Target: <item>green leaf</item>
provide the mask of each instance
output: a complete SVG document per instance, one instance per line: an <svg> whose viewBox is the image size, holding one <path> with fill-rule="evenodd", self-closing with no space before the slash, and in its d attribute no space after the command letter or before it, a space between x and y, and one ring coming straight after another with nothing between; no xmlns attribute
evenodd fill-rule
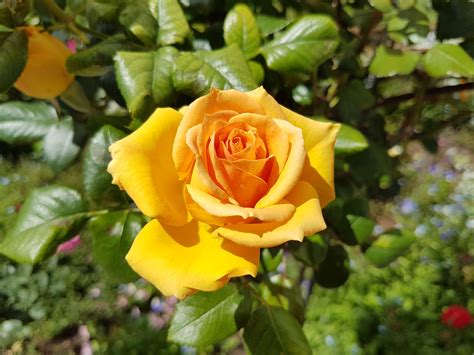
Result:
<svg viewBox="0 0 474 355"><path fill-rule="evenodd" d="M255 354L278 355L283 354L287 355L294 354L302 355L307 354L312 354L309 344L298 321L288 312L281 308L265 306L256 310L252 315L244 331L244 340L251 354Z"/></svg>
<svg viewBox="0 0 474 355"><path fill-rule="evenodd" d="M261 51L267 62L268 67L277 71L286 72L305 72L310 73L315 71L317 67L333 55L338 45L338 30L335 22L329 16L323 15L305 15L279 36L263 47Z"/></svg>
<svg viewBox="0 0 474 355"><path fill-rule="evenodd" d="M155 45L157 33L158 28L156 20L151 13L146 3L142 4L139 2L127 6L121 13L119 17L119 22L131 33L143 43L147 45Z"/></svg>
<svg viewBox="0 0 474 355"><path fill-rule="evenodd" d="M46 161L51 168L56 172L61 171L70 165L79 153L80 147L73 142L74 132L72 118L66 118L49 129L43 139L43 150Z"/></svg>
<svg viewBox="0 0 474 355"><path fill-rule="evenodd" d="M256 18L256 22L263 36L267 36L275 33L281 30L287 26L291 21L283 17L279 17L271 16L267 15L257 14Z"/></svg>
<svg viewBox="0 0 474 355"><path fill-rule="evenodd" d="M407 75L413 72L421 56L419 53L408 51L402 51L390 49L382 45L377 47L375 55L369 67L369 72L378 77L388 77L398 75Z"/></svg>
<svg viewBox="0 0 474 355"><path fill-rule="evenodd" d="M367 243L372 234L375 224L372 220L366 217L356 215L348 214L347 217L355 236L359 245Z"/></svg>
<svg viewBox="0 0 474 355"><path fill-rule="evenodd" d="M0 246L0 253L20 263L37 263L54 251L57 245L76 233L82 222L88 215L85 211L83 202L78 192L69 188L57 186L49 186L32 190L26 199L15 223Z"/></svg>
<svg viewBox="0 0 474 355"><path fill-rule="evenodd" d="M22 31L17 31L8 35L3 43L1 43L0 50L0 93L9 89L16 81L20 76L26 64L28 55L28 42L27 35Z"/></svg>
<svg viewBox="0 0 474 355"><path fill-rule="evenodd" d="M320 234L316 234L305 238L302 243L298 242L290 242L291 251L294 257L311 267L315 267L321 263L325 259L327 252L328 248L328 244L325 238Z"/></svg>
<svg viewBox="0 0 474 355"><path fill-rule="evenodd" d="M322 117L315 117L314 119L324 122L329 122L338 123L342 126L337 136L335 147L335 155L343 155L354 154L364 150L368 147L368 142L365 136L358 130L350 125L343 123L332 121Z"/></svg>
<svg viewBox="0 0 474 355"><path fill-rule="evenodd" d="M248 64L256 83L259 85L263 82L265 75L265 71L262 65L259 63L255 61L248 61Z"/></svg>
<svg viewBox="0 0 474 355"><path fill-rule="evenodd" d="M427 52L423 57L422 62L427 73L431 76L436 78L445 76L468 77L474 76L474 61L459 45L451 44L438 44Z"/></svg>
<svg viewBox="0 0 474 355"><path fill-rule="evenodd" d="M323 211L325 219L333 230L335 231L338 238L339 239L346 244L352 246L357 245L357 240L354 234L350 224L345 215L344 210L344 202L341 198L337 198L326 206Z"/></svg>
<svg viewBox="0 0 474 355"><path fill-rule="evenodd" d="M236 89L242 91L249 91L255 89L257 85L252 73L241 51L236 44L219 50L211 51L198 51L191 53L188 52L183 54L178 58L175 69L173 73L173 81L177 90L194 97L201 96L207 94L211 88L224 89Z"/></svg>
<svg viewBox="0 0 474 355"><path fill-rule="evenodd" d="M342 286L347 280L349 276L348 261L348 255L343 246L337 245L329 247L326 257L323 262L320 263L318 268L315 272L314 277L315 281L321 286L327 288L336 288Z"/></svg>
<svg viewBox="0 0 474 355"><path fill-rule="evenodd" d="M353 127L349 125L345 124L341 124L341 128L338 134L335 146L335 154L338 155L352 154L357 153L364 150L368 148L368 142L366 138L360 131Z"/></svg>
<svg viewBox="0 0 474 355"><path fill-rule="evenodd" d="M284 252L283 249L269 249L267 248L262 250L261 258L262 264L265 268L266 271L269 272L275 271L281 262L283 257Z"/></svg>
<svg viewBox="0 0 474 355"><path fill-rule="evenodd" d="M369 90L365 88L364 84L361 80L353 79L343 87L340 93L340 101L336 107L339 115L342 120L347 122L356 123L362 120L363 117L362 112L367 109L371 108L375 103L375 99Z"/></svg>
<svg viewBox="0 0 474 355"><path fill-rule="evenodd" d="M154 2L154 9L151 10L156 16L159 25L158 34L158 44L167 45L178 43L182 43L191 32L188 22L178 1L176 0L158 0Z"/></svg>
<svg viewBox="0 0 474 355"><path fill-rule="evenodd" d="M250 313L251 302L248 296L239 292L238 288L233 284L229 284L218 291L210 292L200 292L187 298L178 304L170 325L168 336L168 340L180 343L199 347L207 345L211 345L223 340L237 331L245 321Z"/></svg>
<svg viewBox="0 0 474 355"><path fill-rule="evenodd" d="M90 220L87 228L92 237L93 245L93 254L95 259L110 279L118 283L126 283L135 281L139 276L130 268L126 261L125 257L131 247L134 240L144 225L144 219L142 215L128 211L117 211L95 217Z"/></svg>
<svg viewBox="0 0 474 355"><path fill-rule="evenodd" d="M472 38L474 35L474 3L470 1L460 0L453 0L449 1L439 0L434 0L432 3L433 7L437 12L438 17L436 33L438 39L443 40L453 38Z"/></svg>
<svg viewBox="0 0 474 355"><path fill-rule="evenodd" d="M66 64L69 72L82 76L101 76L109 70L109 66L113 64L113 58L117 51L131 49L131 45L127 43L125 35L121 34L117 34L95 45L68 57Z"/></svg>
<svg viewBox="0 0 474 355"><path fill-rule="evenodd" d="M73 81L73 83L64 91L60 94L60 99L70 107L79 112L84 113L90 113L91 109L90 103L85 92L81 85L78 81Z"/></svg>
<svg viewBox="0 0 474 355"><path fill-rule="evenodd" d="M224 40L227 45L236 44L239 46L246 59L251 59L259 54L260 46L260 36L254 15L249 7L244 4L237 4L227 15L224 22Z"/></svg>
<svg viewBox="0 0 474 355"><path fill-rule="evenodd" d="M365 252L365 257L372 263L378 267L383 267L388 265L406 252L410 245L414 242L416 238L412 232L407 230L399 231L396 230L379 236Z"/></svg>
<svg viewBox="0 0 474 355"><path fill-rule="evenodd" d="M172 47L164 47L155 52L119 52L115 57L115 69L118 86L126 102L128 108L134 118L146 119L154 110L158 106L165 106L170 104L174 98L174 91L171 77L173 69L173 63L178 55L178 51Z"/></svg>
<svg viewBox="0 0 474 355"><path fill-rule="evenodd" d="M106 125L94 134L85 149L83 167L83 183L86 196L95 201L97 201L102 197L110 192L118 192L117 186L112 185L112 177L107 171L107 167L111 159L108 149L111 144L123 138L126 134L122 131L110 125Z"/></svg>
<svg viewBox="0 0 474 355"><path fill-rule="evenodd" d="M57 117L55 109L51 106L43 102L33 102L29 103L16 101L12 101L6 103L0 104L0 140L4 141L11 144L16 144L33 143L45 135L51 127L57 123Z"/></svg>

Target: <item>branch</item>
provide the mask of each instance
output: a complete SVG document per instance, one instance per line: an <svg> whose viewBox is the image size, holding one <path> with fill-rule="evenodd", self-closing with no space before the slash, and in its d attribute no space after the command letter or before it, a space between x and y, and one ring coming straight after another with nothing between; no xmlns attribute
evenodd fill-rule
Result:
<svg viewBox="0 0 474 355"><path fill-rule="evenodd" d="M425 97L431 97L440 95L445 94L457 92L461 91L472 90L474 89L474 82L465 83L450 86L442 87L437 87L428 89L425 94ZM387 106L400 103L414 98L418 94L415 92L411 93L397 96L390 97L386 99L379 101L376 105L376 107L380 107Z"/></svg>

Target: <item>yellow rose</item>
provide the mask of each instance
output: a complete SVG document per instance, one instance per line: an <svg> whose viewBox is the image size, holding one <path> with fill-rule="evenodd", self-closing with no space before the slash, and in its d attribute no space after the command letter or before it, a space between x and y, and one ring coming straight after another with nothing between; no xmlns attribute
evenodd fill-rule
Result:
<svg viewBox="0 0 474 355"><path fill-rule="evenodd" d="M326 228L320 209L334 198L333 170L334 158L334 145L339 125L314 121L281 106L262 88L249 92L211 90L210 94L196 100L181 113L170 108L158 108L140 128L127 137L111 145L112 160L108 168L113 177L113 182L128 193L142 212L153 218L137 236L126 258L133 269L156 286L164 294L183 298L197 290L211 291L222 287L233 277L257 274L260 248L276 246L291 240L300 240Z"/></svg>
<svg viewBox="0 0 474 355"><path fill-rule="evenodd" d="M69 74L66 68L66 60L71 54L70 50L60 41L55 37L44 31L40 28L31 26L20 29L26 32L28 39L28 59L25 68L16 82L15 87L20 91L29 96L40 99L51 99L59 95L68 88L74 79L74 75Z"/></svg>

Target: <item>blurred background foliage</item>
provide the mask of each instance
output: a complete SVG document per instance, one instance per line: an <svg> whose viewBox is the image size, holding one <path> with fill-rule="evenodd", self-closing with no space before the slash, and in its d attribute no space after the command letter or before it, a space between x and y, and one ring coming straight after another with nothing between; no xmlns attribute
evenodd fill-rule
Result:
<svg viewBox="0 0 474 355"><path fill-rule="evenodd" d="M238 353L244 350L257 353L255 339L269 345L273 336L259 333L256 325L275 315L277 322L296 324L289 337L304 339L295 346L299 353L369 354L414 353L471 353L474 349L473 328L455 329L440 322L444 307L459 303L474 313L474 212L473 151L474 3L467 0L264 0L260 1L174 0L137 1L79 0L4 1L0 3L0 255L0 347L14 353L60 353L88 351L103 353ZM201 331L206 322L189 300L177 313L188 307L196 321L189 327L172 318L176 300L164 298L131 271L121 258L144 222L126 196L113 186L105 169L110 158L106 147L138 127L157 106L181 107L214 87L250 90L261 84L279 103L311 118L344 123L336 145L336 200L324 210L329 229L300 243L289 243L282 249L263 250L258 280L244 280L202 300L202 308L208 310L223 332ZM41 26L65 42L76 53L68 58L67 69L77 77L72 85L56 99L45 101L29 98L13 87L27 60L27 42L18 28L27 24ZM52 217L43 221L42 231L24 223L40 201ZM36 248L17 248L18 238L35 241ZM54 195L68 211L44 203ZM268 315L257 309L260 303L269 306ZM236 322L236 309L243 310L242 321ZM228 311L215 306L224 298ZM58 219L65 222L57 229L53 222ZM22 218L14 220L23 205ZM78 235L74 242L60 244ZM232 335L244 325L245 331Z"/></svg>

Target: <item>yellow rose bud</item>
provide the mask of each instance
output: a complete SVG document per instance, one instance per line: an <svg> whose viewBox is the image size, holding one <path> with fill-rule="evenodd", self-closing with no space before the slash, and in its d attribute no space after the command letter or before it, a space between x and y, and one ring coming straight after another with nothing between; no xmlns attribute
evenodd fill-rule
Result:
<svg viewBox="0 0 474 355"><path fill-rule="evenodd" d="M257 274L260 248L277 246L291 240L300 240L326 228L321 209L335 197L333 176L334 164L334 146L339 125L314 121L281 106L262 88L249 92L211 90L210 94L196 100L181 113L170 108L158 108L138 130L109 147L113 158L108 169L113 177L113 181L128 193L143 213L153 218L137 236L126 258L133 269L156 286L164 294L183 298L197 290L211 291L224 286L231 277Z"/></svg>
<svg viewBox="0 0 474 355"><path fill-rule="evenodd" d="M66 68L66 60L71 54L70 50L59 40L40 28L31 26L20 29L26 32L28 39L28 59L25 67L22 73L16 82L15 87L20 91L31 97L41 99L51 99L59 95L67 89L74 79L74 75L69 74Z"/></svg>

